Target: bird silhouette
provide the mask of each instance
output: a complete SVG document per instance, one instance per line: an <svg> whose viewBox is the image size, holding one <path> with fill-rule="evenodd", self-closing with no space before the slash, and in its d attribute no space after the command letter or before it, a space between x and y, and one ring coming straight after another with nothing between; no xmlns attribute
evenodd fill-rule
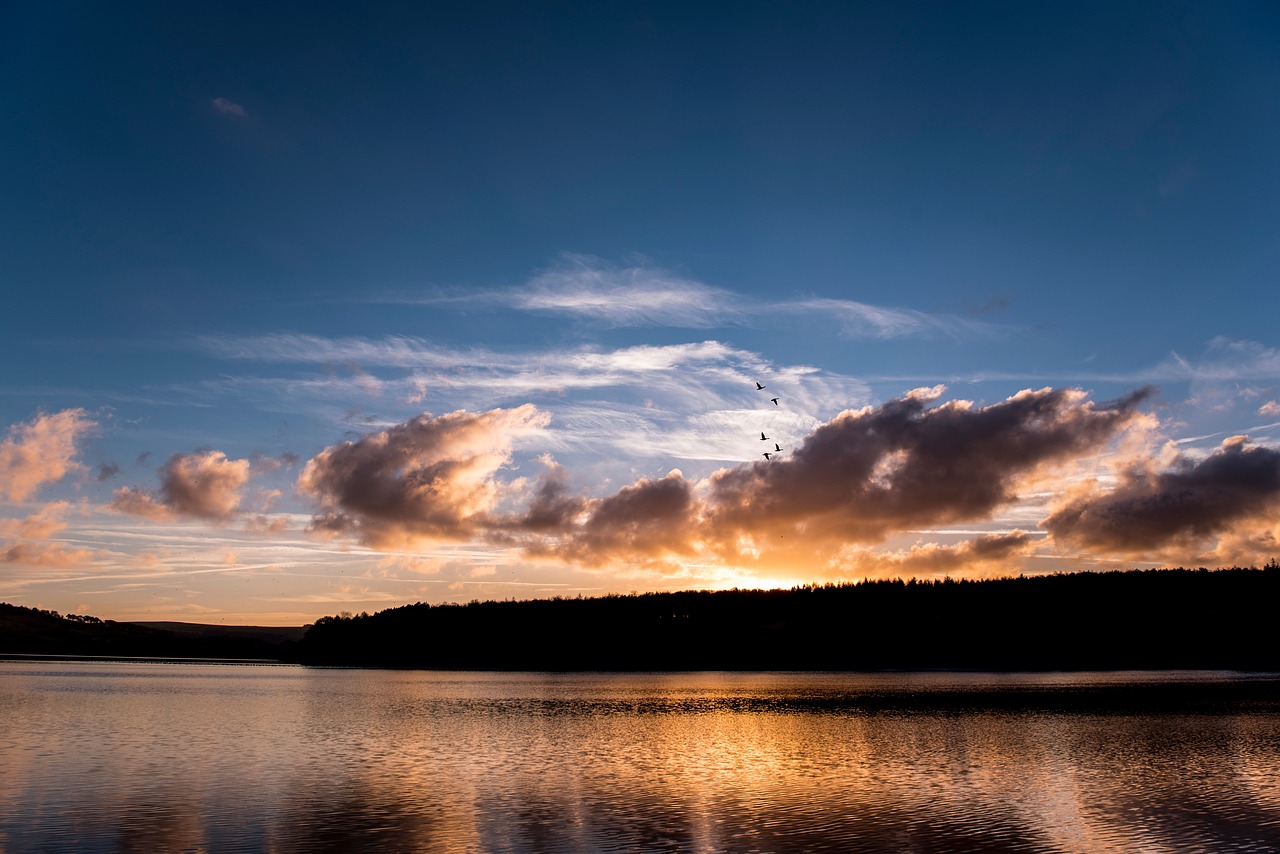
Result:
<svg viewBox="0 0 1280 854"><path fill-rule="evenodd" d="M775 443L775 451L777 452L781 452L779 451L783 450L779 445Z"/></svg>
<svg viewBox="0 0 1280 854"><path fill-rule="evenodd" d="M772 401L775 405L779 405L778 400L779 402L779 398L775 397L776 398L771 398L771 403Z"/></svg>
<svg viewBox="0 0 1280 854"><path fill-rule="evenodd" d="M762 390L766 387L757 381L756 384L756 389L758 390Z"/></svg>
<svg viewBox="0 0 1280 854"><path fill-rule="evenodd" d="M771 459L771 453L767 452L766 452L762 454L766 459Z"/></svg>
<svg viewBox="0 0 1280 854"><path fill-rule="evenodd" d="M760 435L761 435L761 440L764 441L770 441L768 437L762 432Z"/></svg>

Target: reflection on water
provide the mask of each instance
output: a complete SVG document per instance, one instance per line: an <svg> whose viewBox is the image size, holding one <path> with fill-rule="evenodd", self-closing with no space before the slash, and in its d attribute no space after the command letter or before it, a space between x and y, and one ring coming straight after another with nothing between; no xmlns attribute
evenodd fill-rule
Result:
<svg viewBox="0 0 1280 854"><path fill-rule="evenodd" d="M1219 674L697 674L657 675L394 672L236 666L0 662L0 851L333 850L609 851L1272 851L1280 849L1280 679Z"/></svg>

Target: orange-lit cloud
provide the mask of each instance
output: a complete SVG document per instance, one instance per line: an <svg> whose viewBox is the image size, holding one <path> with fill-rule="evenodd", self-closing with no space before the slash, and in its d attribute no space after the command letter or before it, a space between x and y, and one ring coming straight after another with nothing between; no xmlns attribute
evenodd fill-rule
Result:
<svg viewBox="0 0 1280 854"><path fill-rule="evenodd" d="M354 534L364 543L376 548L400 548L424 541L467 539L485 528L488 515L496 508L502 493L496 474L510 459L513 439L547 425L548 417L530 404L511 409L496 409L480 413L460 411L440 416L424 414L407 422L324 450L307 463L299 479L299 492L318 501L322 511L313 522L314 531Z"/></svg>
<svg viewBox="0 0 1280 854"><path fill-rule="evenodd" d="M879 543L892 534L927 526L987 519L1019 498L1019 489L1035 478L1101 451L1146 417L1136 407L1149 394L1145 390L1108 404L1095 404L1081 391L1066 389L1029 390L983 408L962 400L937 404L942 388L914 391L877 407L844 412L814 430L791 455L719 471L703 482L689 482L678 469L659 479L644 478L602 498L572 494L563 469L544 457L547 472L536 484L499 482L496 475L509 458L514 436L546 423L533 407L420 418L328 449L307 463L299 488L322 506L312 526L317 530L357 536L363 544L382 549L410 548L424 541L475 539L524 548L526 555L592 567L639 565L657 568L692 558L725 563L830 568L851 555L851 548ZM1014 560L1031 546L1030 536L1018 532L954 546L923 546L896 559L896 566L943 573L968 561L993 565ZM523 508L510 510L512 500L522 494Z"/></svg>
<svg viewBox="0 0 1280 854"><path fill-rule="evenodd" d="M71 549L52 543L21 541L0 546L0 563L6 563L63 568L82 566L94 559L94 552L87 549Z"/></svg>
<svg viewBox="0 0 1280 854"><path fill-rule="evenodd" d="M538 544L530 548L531 554L554 556L564 560L589 566L602 566L614 561L650 561L674 555L691 556L696 552L694 544L697 538L697 509L690 486L680 471L676 470L661 479L643 479L620 490L614 495L577 506L570 500L560 499L560 509L587 512L581 524L575 524L572 516L565 515L558 521L562 538L554 544ZM534 503L534 518L541 516L544 508Z"/></svg>
<svg viewBox="0 0 1280 854"><path fill-rule="evenodd" d="M114 492L113 497L108 506L112 509L122 513L139 516L157 521L169 521L176 517L174 513L166 506L145 490L130 486L122 486Z"/></svg>
<svg viewBox="0 0 1280 854"><path fill-rule="evenodd" d="M27 539L44 539L67 528L67 524L64 518L71 505L66 500L48 503L37 512L23 519L0 519L0 537Z"/></svg>
<svg viewBox="0 0 1280 854"><path fill-rule="evenodd" d="M209 450L186 454L174 454L161 468L161 486L157 496L127 485L117 490L110 505L115 510L161 521L182 516L224 521L239 511L242 489L250 477L251 465L248 459L229 460L222 451Z"/></svg>
<svg viewBox="0 0 1280 854"><path fill-rule="evenodd" d="M1136 406L1149 394L1144 390L1108 405L1097 405L1076 389L1023 390L1004 401L980 408L962 400L931 406L941 390L919 390L876 407L841 413L809 435L792 456L721 471L711 478L705 506L704 534L724 553L738 551L744 539L758 544L780 535L803 539L816 554L850 543L877 543L895 531L990 518L996 510L1016 500L1020 483L1045 469L1097 452L1142 416Z"/></svg>
<svg viewBox="0 0 1280 854"><path fill-rule="evenodd" d="M1027 556L1041 538L1020 531L1004 534L989 534L952 545L933 543L918 544L905 551L881 551L870 548L862 548L842 556L841 575L846 578L875 577L926 577L952 574L997 576L1015 573L1021 559Z"/></svg>
<svg viewBox="0 0 1280 854"><path fill-rule="evenodd" d="M1124 472L1115 489L1094 488L1084 494L1072 496L1041 524L1060 544L1127 555L1148 554L1171 546L1192 551L1243 523L1265 519L1280 511L1280 451L1249 444L1244 436L1227 438L1219 449L1199 461L1181 457L1165 472L1133 467Z"/></svg>
<svg viewBox="0 0 1280 854"><path fill-rule="evenodd" d="M273 517L264 514L256 514L247 518L245 524L245 530L249 533L265 536L274 536L284 533L289 528L289 518L285 515Z"/></svg>
<svg viewBox="0 0 1280 854"><path fill-rule="evenodd" d="M84 470L75 459L78 441L97 426L83 409L75 408L52 413L41 413L30 421L10 427L4 440L0 442L0 496L9 501L18 502L26 500L43 485L56 482L70 473Z"/></svg>
<svg viewBox="0 0 1280 854"><path fill-rule="evenodd" d="M0 519L0 537L11 538L10 542L0 543L0 563L15 563L28 565L62 567L81 565L93 559L95 553L86 549L70 549L56 543L44 542L49 538L68 528L64 517L72 505L65 501L58 501L46 505L36 513L23 519Z"/></svg>

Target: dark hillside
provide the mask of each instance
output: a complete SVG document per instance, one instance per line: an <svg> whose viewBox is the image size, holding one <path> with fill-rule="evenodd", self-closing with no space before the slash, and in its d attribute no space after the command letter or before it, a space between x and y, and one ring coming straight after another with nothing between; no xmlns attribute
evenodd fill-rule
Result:
<svg viewBox="0 0 1280 854"><path fill-rule="evenodd" d="M304 663L424 668L640 670L759 669L817 670L951 668L1013 670L1100 669L1280 669L1276 614L1280 599L1280 567L1273 561L1262 569L1170 570L1062 574L974 581L881 581L796 588L789 590L662 593L594 598L470 603L466 605L409 605L369 615L323 618L310 629L296 651Z"/></svg>
<svg viewBox="0 0 1280 854"><path fill-rule="evenodd" d="M276 627L272 626L224 625L192 623L168 621L133 622L134 625L166 631L181 637L202 638L247 638L274 645L301 640L307 627L299 626Z"/></svg>
<svg viewBox="0 0 1280 854"><path fill-rule="evenodd" d="M0 603L0 655L38 655L201 658L208 659L280 659L291 645L287 640L269 641L250 635L191 632L178 633L150 626L105 620L89 616L61 615L56 612Z"/></svg>

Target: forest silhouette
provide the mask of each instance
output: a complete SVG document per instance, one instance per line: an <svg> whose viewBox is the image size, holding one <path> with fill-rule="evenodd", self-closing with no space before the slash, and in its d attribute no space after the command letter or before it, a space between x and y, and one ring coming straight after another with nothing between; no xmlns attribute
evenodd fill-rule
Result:
<svg viewBox="0 0 1280 854"><path fill-rule="evenodd" d="M279 660L313 665L427 669L654 671L729 670L1081 670L1176 669L1280 670L1280 645L1273 625L1280 598L1280 567L1274 559L1261 568L1173 569L1065 573L980 580L873 580L769 590L697 591L429 605L421 602L371 614L326 616L304 630L162 624L162 628L0 604L0 654Z"/></svg>
<svg viewBox="0 0 1280 854"><path fill-rule="evenodd" d="M682 592L433 605L419 603L368 614L322 617L289 653L306 664L406 668L539 670L873 670L916 669L1033 670L1200 669L1280 670L1280 648L1274 630L1274 613L1280 598L1280 566L1273 559L1262 568L1179 569L1085 572L979 580L879 580L784 589Z"/></svg>

